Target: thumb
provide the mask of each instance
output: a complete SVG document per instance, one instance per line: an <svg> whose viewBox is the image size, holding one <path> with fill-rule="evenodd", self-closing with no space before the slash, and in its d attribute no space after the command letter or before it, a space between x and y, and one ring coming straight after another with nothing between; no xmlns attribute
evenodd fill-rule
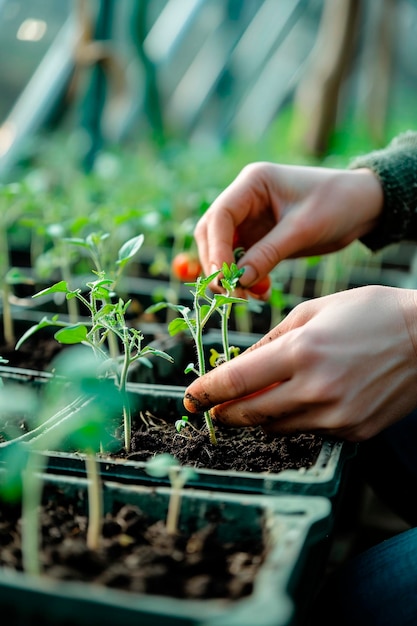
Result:
<svg viewBox="0 0 417 626"><path fill-rule="evenodd" d="M253 285L270 273L276 265L285 258L285 251L278 243L276 227L244 252L246 253L239 259L238 266L245 270L239 281L243 288L247 288Z"/></svg>

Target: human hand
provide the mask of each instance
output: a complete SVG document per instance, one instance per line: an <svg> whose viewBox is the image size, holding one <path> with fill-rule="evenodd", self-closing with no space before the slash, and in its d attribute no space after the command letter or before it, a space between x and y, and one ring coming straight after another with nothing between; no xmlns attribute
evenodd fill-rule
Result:
<svg viewBox="0 0 417 626"><path fill-rule="evenodd" d="M197 379L186 390L184 404L189 411L194 412L210 409L214 419L226 425L237 427L259 425L269 433L315 432L354 441L367 439L406 415L417 405L417 355L417 297L415 291L390 287L366 286L307 301L299 305L274 329L248 350Z"/></svg>
<svg viewBox="0 0 417 626"><path fill-rule="evenodd" d="M238 266L246 268L240 282L244 288L250 287L266 276L284 258L325 254L342 248L371 230L375 226L383 205L383 196L380 183L372 172L366 169L350 170L339 170L327 168L277 165L270 163L256 163L245 167L235 180L218 197L199 221L194 232L203 269L207 276L219 269L224 262L230 264L233 260L233 250L236 245L242 246L246 251L239 261ZM212 284L212 290L219 291L218 285Z"/></svg>

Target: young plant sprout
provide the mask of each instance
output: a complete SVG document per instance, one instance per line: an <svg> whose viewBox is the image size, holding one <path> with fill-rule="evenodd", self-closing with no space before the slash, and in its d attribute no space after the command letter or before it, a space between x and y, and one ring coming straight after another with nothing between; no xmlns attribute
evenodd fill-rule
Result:
<svg viewBox="0 0 417 626"><path fill-rule="evenodd" d="M26 331L16 344L16 350L33 334L46 327L61 327L54 335L59 344L82 344L90 347L96 356L103 364L103 375L110 374L114 376L123 401L123 413L125 444L126 451L130 451L131 435L131 410L126 386L130 365L139 360L146 366L151 366L147 357L153 355L173 361L172 357L166 353L151 346L142 346L143 334L138 330L127 325L125 315L131 301L124 302L120 297L115 303L112 302L114 282L114 278L109 278L102 269L98 272L94 271L98 279L85 283L89 293L84 295L80 289L71 289L66 281L61 281L35 294L34 298L49 294L63 293L67 299L77 298L89 313L89 324L80 322L73 324L59 320L57 315L50 319L46 317ZM137 243L135 238L124 245L119 252L118 266L124 266L135 250ZM106 347L113 344L122 345L122 353L110 350L110 358Z"/></svg>
<svg viewBox="0 0 417 626"><path fill-rule="evenodd" d="M236 304L245 303L246 300L233 295L244 270L238 268L234 262L229 267L225 262L221 269L206 277L199 276L194 283L187 283L191 288L191 293L193 297L193 310L186 306L165 302L157 303L149 308L148 312L154 312L167 307L171 308L181 314L181 318L176 318L170 322L168 329L170 334L174 335L185 330L190 332L196 346L197 358L197 364L191 363L185 368L185 373L194 372L198 377L206 374L206 367L203 340L203 333L207 323L214 313L218 313L221 318L221 328L223 352L222 356L223 360L228 361L236 354L236 348L229 345L228 325L232 306ZM220 282L226 293L210 295L208 291L209 284L221 274ZM210 414L207 410L204 415L211 443L216 444L217 442L215 431Z"/></svg>
<svg viewBox="0 0 417 626"><path fill-rule="evenodd" d="M0 388L0 400L4 411L15 411L16 397L20 400L19 407L24 412L36 412L39 418L60 406L63 394L68 404L75 397L81 394L88 397L82 408L49 428L45 429L42 434L25 441L18 438L3 445L2 454L4 468L0 475L0 497L7 501L22 501L22 555L24 571L34 575L41 575L41 564L39 556L39 546L41 533L39 516L47 458L43 451L49 449L59 449L62 442L70 443L85 454L88 500L88 519L86 543L89 549L96 550L100 546L103 515L103 498L101 480L98 468L96 453L104 441L110 437L106 424L120 408L120 397L111 381L97 376L98 363L94 356L77 347L59 355L53 364L61 375L47 382L43 394L39 395L34 389L23 395L15 388ZM62 376L72 384L64 386Z"/></svg>
<svg viewBox="0 0 417 626"><path fill-rule="evenodd" d="M172 490L169 501L168 510L166 521L166 527L168 534L175 535L178 531L178 523L181 505L181 491L187 481L196 476L196 472L190 467L180 466L177 460L171 455L167 453L154 456L146 462L146 472L151 476L158 478L168 476Z"/></svg>
<svg viewBox="0 0 417 626"><path fill-rule="evenodd" d="M187 415L183 415L180 420L176 420L174 425L176 430L178 434L182 434L182 431L192 429L198 432L199 432L197 428L189 421L189 417ZM189 435L184 435L187 437L191 436L188 434Z"/></svg>
<svg viewBox="0 0 417 626"><path fill-rule="evenodd" d="M85 239L77 238L64 238L64 244L72 244L86 250L94 266L93 273L100 275L105 276L110 280L107 294L103 291L103 305L111 303L111 297L114 293L118 282L125 268L128 264L136 255L142 246L144 241L143 234L138 235L125 242L119 249L115 267L110 266L106 249L105 243L109 237L109 233L91 233ZM108 344L110 353L112 357L116 357L119 353L118 344L114 336L111 333L108 337Z"/></svg>
<svg viewBox="0 0 417 626"><path fill-rule="evenodd" d="M24 184L12 183L5 185L0 185L0 294L2 305L2 323L4 339L7 344L12 345L15 343L15 334L13 318L10 301L12 285L26 283L31 281L21 271L16 268L10 267L10 254L9 235L11 230L27 214L36 213L36 204L33 200L30 191Z"/></svg>

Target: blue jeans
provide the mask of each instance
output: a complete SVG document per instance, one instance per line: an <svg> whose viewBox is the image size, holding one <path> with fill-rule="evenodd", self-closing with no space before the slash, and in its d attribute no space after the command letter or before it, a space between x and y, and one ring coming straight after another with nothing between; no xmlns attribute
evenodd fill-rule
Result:
<svg viewBox="0 0 417 626"><path fill-rule="evenodd" d="M323 626L417 626L417 410L367 442L360 444L357 461L359 472L381 498L399 515L413 527L364 551L351 559L328 577L319 593L308 620L308 625L319 624Z"/></svg>
<svg viewBox="0 0 417 626"><path fill-rule="evenodd" d="M329 577L318 597L309 619L309 624L324 626L416 626L417 622L417 528L412 528L367 550L354 558Z"/></svg>

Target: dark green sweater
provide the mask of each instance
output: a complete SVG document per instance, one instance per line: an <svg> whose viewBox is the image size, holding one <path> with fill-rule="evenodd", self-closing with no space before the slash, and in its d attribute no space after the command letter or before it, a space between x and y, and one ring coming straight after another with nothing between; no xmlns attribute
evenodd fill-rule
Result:
<svg viewBox="0 0 417 626"><path fill-rule="evenodd" d="M405 240L417 241L417 132L407 131L394 139L387 147L356 158L350 165L350 169L367 168L373 171L380 181L383 189L384 203L382 214L377 227L363 238L361 240L366 246L375 251L389 244Z"/></svg>

